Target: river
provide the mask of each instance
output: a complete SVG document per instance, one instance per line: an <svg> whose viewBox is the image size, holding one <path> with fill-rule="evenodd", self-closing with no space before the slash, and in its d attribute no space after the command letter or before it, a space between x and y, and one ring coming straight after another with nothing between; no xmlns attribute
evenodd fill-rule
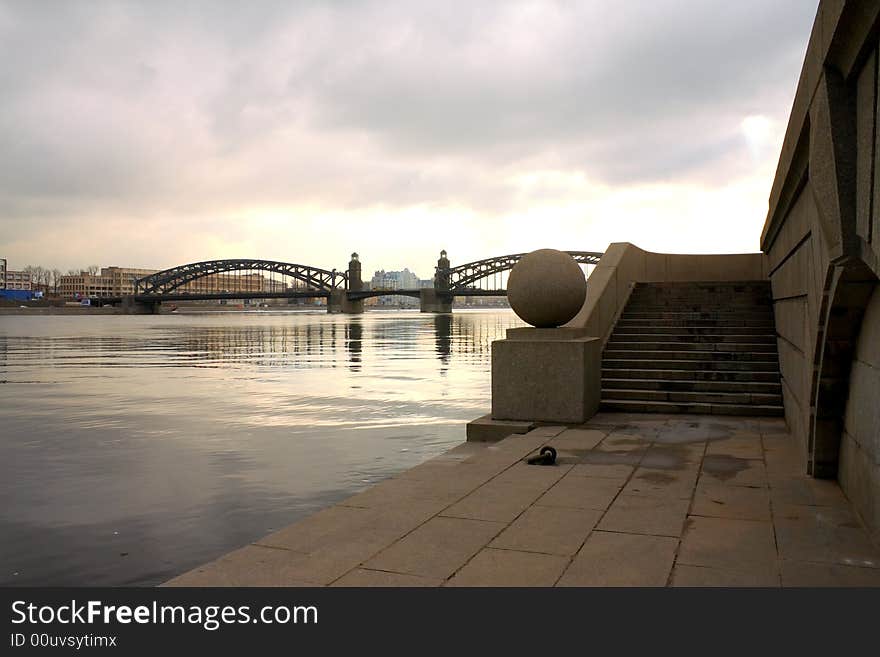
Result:
<svg viewBox="0 0 880 657"><path fill-rule="evenodd" d="M314 312L242 312L140 316L0 316L0 585L153 585L240 546L442 452L465 439L465 422L489 411L491 342L521 323L509 309L433 316L406 311L369 312L355 317Z"/></svg>

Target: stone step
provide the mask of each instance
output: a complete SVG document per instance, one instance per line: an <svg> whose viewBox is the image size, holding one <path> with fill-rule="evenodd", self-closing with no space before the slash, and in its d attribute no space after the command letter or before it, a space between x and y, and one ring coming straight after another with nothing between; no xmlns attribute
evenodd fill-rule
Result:
<svg viewBox="0 0 880 657"><path fill-rule="evenodd" d="M769 363L774 366L778 365L778 357L776 352L711 351L701 350L689 351L685 350L674 351L668 350L620 350L606 348L602 357L613 360L620 359L634 359L645 360L666 359L707 361L711 360L724 361L744 361Z"/></svg>
<svg viewBox="0 0 880 657"><path fill-rule="evenodd" d="M625 389L621 388L609 389L603 387L600 398L633 401L660 401L692 403L755 405L781 406L782 402L782 394L773 394L745 392L725 392L687 391L665 390Z"/></svg>
<svg viewBox="0 0 880 657"><path fill-rule="evenodd" d="M627 378L637 380L653 379L666 380L748 382L763 382L780 383L780 374L778 370L754 371L707 369L695 370L691 369L657 368L632 369L608 368L603 365L602 379L611 378Z"/></svg>
<svg viewBox="0 0 880 657"><path fill-rule="evenodd" d="M619 320L668 320L689 322L695 320L705 320L716 321L737 320L774 322L772 310L768 309L751 309L747 311L735 311L728 308L713 311L675 310L667 309L634 311L627 305Z"/></svg>
<svg viewBox="0 0 880 657"><path fill-rule="evenodd" d="M756 405L693 403L682 403L654 401L641 401L610 399L602 399L599 410L606 411L640 413L677 413L755 416L784 416L784 410L782 406L768 405Z"/></svg>
<svg viewBox="0 0 880 657"><path fill-rule="evenodd" d="M733 352L751 352L776 353L777 349L776 343L742 342L716 342L656 341L628 341L613 339L606 344L606 349L611 350L638 351L706 351Z"/></svg>
<svg viewBox="0 0 880 657"><path fill-rule="evenodd" d="M667 281L640 283L636 283L636 289L664 289L668 290L685 289L698 289L707 288L722 289L727 288L746 289L750 288L757 289L770 289L771 285L769 280L763 279L757 280L727 281Z"/></svg>
<svg viewBox="0 0 880 657"><path fill-rule="evenodd" d="M696 327L709 328L713 327L761 329L769 333L775 333L775 324L772 319L743 319L737 316L732 316L728 318L715 318L711 319L695 318L630 318L624 315L617 323L617 328L661 327L665 328L686 327Z"/></svg>
<svg viewBox="0 0 880 657"><path fill-rule="evenodd" d="M664 360L658 359L642 359L636 358L618 359L602 358L602 369L617 370L666 369L673 370L717 370L751 372L778 372L778 362L748 361L707 360L668 359Z"/></svg>
<svg viewBox="0 0 880 657"><path fill-rule="evenodd" d="M694 344L703 343L735 343L742 344L749 343L776 344L776 334L718 334L714 333L700 334L665 333L620 333L616 328L611 335L610 341L633 342L661 342L674 343L678 342Z"/></svg>
<svg viewBox="0 0 880 657"><path fill-rule="evenodd" d="M772 304L772 296L768 295L758 295L718 294L710 293L702 294L678 295L648 294L633 292L629 297L628 302L632 304L647 305L673 303L698 303L713 306L732 304L739 306L767 306Z"/></svg>
<svg viewBox="0 0 880 657"><path fill-rule="evenodd" d="M618 322L613 333L623 335L634 334L638 335L659 334L692 335L771 335L775 340L775 327L761 326L757 327L749 326L721 326L717 325L705 326L684 325L680 324L667 326L646 323L631 325L628 321Z"/></svg>
<svg viewBox="0 0 880 657"><path fill-rule="evenodd" d="M651 390L709 392L738 392L772 394L781 394L781 383L762 382L756 381L705 381L619 378L602 378L602 389Z"/></svg>
<svg viewBox="0 0 880 657"><path fill-rule="evenodd" d="M757 304L753 303L739 303L735 301L717 300L704 302L697 300L654 300L641 302L631 299L626 306L627 312L663 312L667 311L712 313L725 312L736 314L750 312L772 312L772 306L768 303Z"/></svg>

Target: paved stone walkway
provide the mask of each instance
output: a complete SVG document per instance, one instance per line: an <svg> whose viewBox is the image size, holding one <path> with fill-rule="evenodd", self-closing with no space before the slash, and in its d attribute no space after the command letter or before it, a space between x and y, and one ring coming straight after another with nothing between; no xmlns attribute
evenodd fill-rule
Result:
<svg viewBox="0 0 880 657"><path fill-rule="evenodd" d="M799 475L793 441L781 419L672 416L601 413L580 428L542 427L491 445L468 443L165 584L173 586L818 586L880 586L880 550L873 544L836 483ZM548 443L560 453L556 466L528 466L523 459Z"/></svg>

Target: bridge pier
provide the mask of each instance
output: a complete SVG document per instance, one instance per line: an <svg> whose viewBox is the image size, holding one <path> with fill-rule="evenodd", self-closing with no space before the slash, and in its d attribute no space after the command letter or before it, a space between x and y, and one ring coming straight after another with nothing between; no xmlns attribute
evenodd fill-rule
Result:
<svg viewBox="0 0 880 657"><path fill-rule="evenodd" d="M429 288L425 288L420 291L420 312L425 313L432 313L439 314L452 312L453 297L449 292L445 292Z"/></svg>
<svg viewBox="0 0 880 657"><path fill-rule="evenodd" d="M123 314L134 314L138 315L147 314L159 314L161 301L149 302L138 301L134 296L123 296L121 303Z"/></svg>
<svg viewBox="0 0 880 657"><path fill-rule="evenodd" d="M348 299L348 291L343 289L334 289L330 291L330 295L327 299L327 305L328 313L361 314L364 312L364 299L352 300Z"/></svg>

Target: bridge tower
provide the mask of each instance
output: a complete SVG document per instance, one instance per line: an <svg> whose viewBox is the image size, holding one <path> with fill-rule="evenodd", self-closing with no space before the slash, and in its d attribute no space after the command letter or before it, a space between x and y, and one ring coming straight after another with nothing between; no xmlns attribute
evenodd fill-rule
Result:
<svg viewBox="0 0 880 657"><path fill-rule="evenodd" d="M361 272L361 265L357 252L351 254L351 259L348 265L347 280L347 284L345 289L336 288L331 291L328 300L328 312L333 313L359 314L364 312L364 299L352 300L348 298L348 291L361 291L363 288L363 284Z"/></svg>
<svg viewBox="0 0 880 657"><path fill-rule="evenodd" d="M450 264L446 250L441 250L435 271L434 288L422 289L420 293L420 311L424 313L452 313L453 296L450 292L449 270Z"/></svg>
<svg viewBox="0 0 880 657"><path fill-rule="evenodd" d="M351 254L351 259L348 266L348 289L351 291L360 291L363 289L363 285L361 273L362 269L358 254L356 252Z"/></svg>

